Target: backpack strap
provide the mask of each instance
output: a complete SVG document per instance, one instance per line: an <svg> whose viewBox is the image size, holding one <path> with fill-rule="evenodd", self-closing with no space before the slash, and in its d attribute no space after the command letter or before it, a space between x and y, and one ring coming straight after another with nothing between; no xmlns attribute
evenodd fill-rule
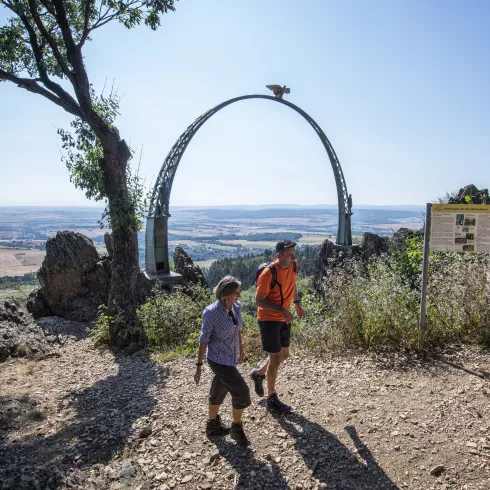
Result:
<svg viewBox="0 0 490 490"><path fill-rule="evenodd" d="M277 285L278 285L280 293L281 299L281 305L283 305L284 301L282 289L282 285L277 281L277 270L274 264L274 262L271 262L268 266L268 267L271 272L272 278L271 282L270 289L272 289Z"/></svg>

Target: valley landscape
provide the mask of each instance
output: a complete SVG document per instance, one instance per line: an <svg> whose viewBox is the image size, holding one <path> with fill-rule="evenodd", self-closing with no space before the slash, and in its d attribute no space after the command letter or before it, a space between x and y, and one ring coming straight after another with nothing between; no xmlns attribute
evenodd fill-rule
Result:
<svg viewBox="0 0 490 490"><path fill-rule="evenodd" d="M172 209L169 224L169 248L172 253L177 244L182 246L199 266L208 267L217 259L261 252L273 246L279 238L286 236L304 245L319 245L327 238L335 239L337 227L337 211L334 206L273 206L272 207L236 206L224 208L212 207L177 207ZM108 228L101 228L99 221L103 209L89 207L0 207L0 277L17 276L37 272L45 255L45 242L58 231L66 230L79 232L93 240L100 253L105 253L104 234ZM422 206L370 207L355 209L352 219L352 226L355 242L365 231L388 236L401 227L419 229L422 225ZM144 230L139 235L140 265L144 268Z"/></svg>

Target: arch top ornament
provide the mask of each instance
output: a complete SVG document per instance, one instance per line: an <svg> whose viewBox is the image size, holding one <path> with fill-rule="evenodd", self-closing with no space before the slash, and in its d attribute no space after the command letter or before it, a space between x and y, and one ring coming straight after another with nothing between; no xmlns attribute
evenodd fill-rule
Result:
<svg viewBox="0 0 490 490"><path fill-rule="evenodd" d="M173 183L178 166L187 147L193 137L206 121L219 111L231 104L248 99L265 99L288 106L303 117L317 133L328 155L334 175L337 191L339 221L336 245L347 247L352 246L351 222L352 208L352 199L348 191L340 163L333 147L321 128L305 111L288 101L276 96L256 94L254 95L246 95L230 99L212 108L197 118L181 135L171 149L166 158L158 175L151 198L148 214L146 232L146 246L145 263L147 273L154 275L170 273L168 258L168 225L170 196Z"/></svg>

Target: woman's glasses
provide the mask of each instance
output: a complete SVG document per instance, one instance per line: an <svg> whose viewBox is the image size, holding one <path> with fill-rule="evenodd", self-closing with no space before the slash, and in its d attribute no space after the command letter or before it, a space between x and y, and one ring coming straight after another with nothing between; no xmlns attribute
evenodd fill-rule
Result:
<svg viewBox="0 0 490 490"><path fill-rule="evenodd" d="M228 313L234 325L237 326L238 324L236 319L232 311L230 311L232 310L228 311Z"/></svg>

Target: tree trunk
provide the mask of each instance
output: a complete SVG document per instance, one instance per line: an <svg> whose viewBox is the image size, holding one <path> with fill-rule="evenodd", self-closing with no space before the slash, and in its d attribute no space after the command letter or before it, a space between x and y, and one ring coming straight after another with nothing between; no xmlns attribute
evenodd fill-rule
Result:
<svg viewBox="0 0 490 490"><path fill-rule="evenodd" d="M140 273L137 232L138 224L134 200L130 194L127 184L127 165L130 155L129 151L124 141L120 140L117 145L117 151L104 152L104 160L102 164L104 176L104 184L108 200L110 218L113 237L114 251L112 259L112 274L108 308L108 315L113 317L110 323L110 336L112 344L118 347L125 347L133 343L140 343L143 336L136 322L137 293L138 277Z"/></svg>

